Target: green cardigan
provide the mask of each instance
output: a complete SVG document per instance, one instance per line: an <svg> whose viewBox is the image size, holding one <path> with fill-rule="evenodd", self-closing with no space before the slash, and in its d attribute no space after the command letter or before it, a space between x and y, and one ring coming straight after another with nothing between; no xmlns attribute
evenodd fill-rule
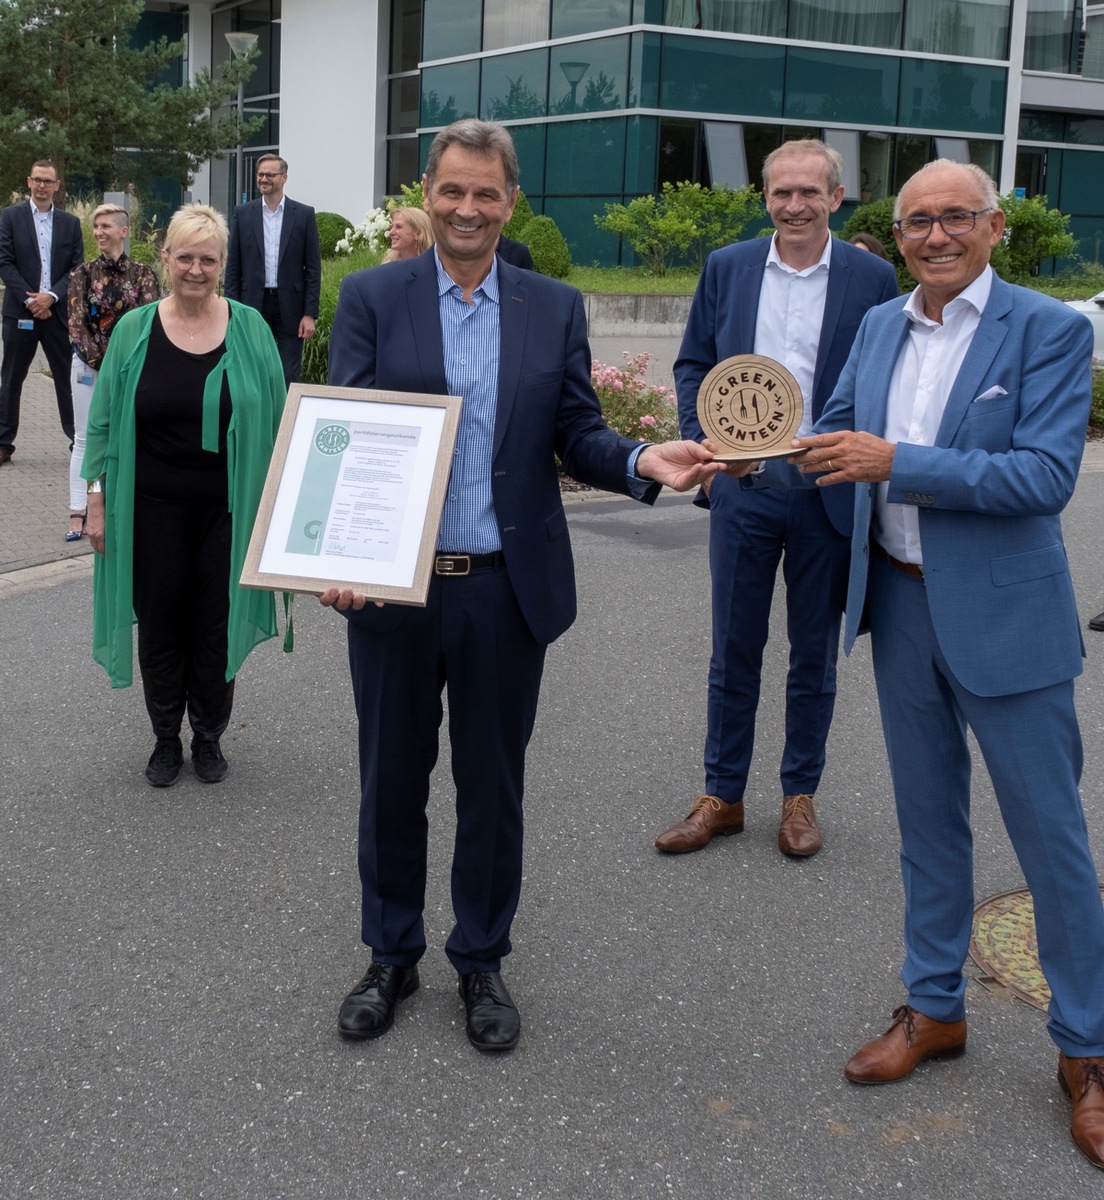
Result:
<svg viewBox="0 0 1104 1200"><path fill-rule="evenodd" d="M204 393L203 448L217 450L219 398L223 371L228 379L232 410L227 436L228 491L232 525L227 681L233 678L254 646L277 634L274 593L238 586L286 395L281 362L272 334L258 311L230 300L231 313L224 356L208 378ZM105 479L105 555L95 555L93 591L93 658L106 669L113 687L127 687L133 682L133 544L136 422L134 401L157 304L149 304L125 314L115 326L96 383L90 410L82 475L86 480Z"/></svg>

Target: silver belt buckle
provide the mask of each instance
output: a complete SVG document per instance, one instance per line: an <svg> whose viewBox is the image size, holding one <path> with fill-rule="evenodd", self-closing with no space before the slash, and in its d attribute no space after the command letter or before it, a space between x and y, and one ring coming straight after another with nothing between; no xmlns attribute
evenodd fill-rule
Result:
<svg viewBox="0 0 1104 1200"><path fill-rule="evenodd" d="M435 560L435 574L440 575L463 577L469 575L471 570L471 557L467 555L438 555Z"/></svg>

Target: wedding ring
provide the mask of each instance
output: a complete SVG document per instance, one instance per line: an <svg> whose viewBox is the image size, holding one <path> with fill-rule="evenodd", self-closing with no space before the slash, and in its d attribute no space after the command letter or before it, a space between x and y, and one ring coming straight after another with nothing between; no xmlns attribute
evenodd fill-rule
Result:
<svg viewBox="0 0 1104 1200"><path fill-rule="evenodd" d="M834 472L834 468L832 464L830 457L826 461L829 472Z"/></svg>

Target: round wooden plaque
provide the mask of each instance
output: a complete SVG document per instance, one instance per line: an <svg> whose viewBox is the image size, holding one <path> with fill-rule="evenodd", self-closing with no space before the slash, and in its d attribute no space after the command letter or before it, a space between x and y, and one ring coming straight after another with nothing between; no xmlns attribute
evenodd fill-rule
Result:
<svg viewBox="0 0 1104 1200"><path fill-rule="evenodd" d="M764 356L748 354L730 357L717 364L701 382L697 399L697 413L704 432L717 448L716 460L731 462L781 457L795 453L790 443L800 427L803 414L803 400L798 382L781 363Z"/></svg>

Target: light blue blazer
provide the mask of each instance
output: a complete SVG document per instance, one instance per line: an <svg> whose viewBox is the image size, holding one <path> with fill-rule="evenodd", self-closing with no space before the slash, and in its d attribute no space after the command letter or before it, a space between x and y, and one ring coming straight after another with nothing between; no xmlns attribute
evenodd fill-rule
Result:
<svg viewBox="0 0 1104 1200"><path fill-rule="evenodd" d="M994 277L989 301L950 394L934 446L897 443L887 500L918 506L926 588L935 634L949 666L966 689L981 697L1009 695L1049 686L1081 674L1084 649L1059 517L1072 495L1083 451L1091 397L1091 327L1087 319L1062 303ZM909 328L902 297L871 310L864 320L838 384L815 428L817 433L851 429L883 435L891 377ZM859 632L868 579L874 485L856 486L855 517L844 645L849 652Z"/></svg>

